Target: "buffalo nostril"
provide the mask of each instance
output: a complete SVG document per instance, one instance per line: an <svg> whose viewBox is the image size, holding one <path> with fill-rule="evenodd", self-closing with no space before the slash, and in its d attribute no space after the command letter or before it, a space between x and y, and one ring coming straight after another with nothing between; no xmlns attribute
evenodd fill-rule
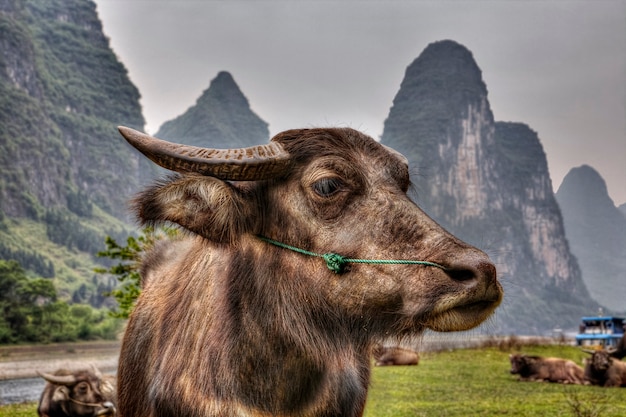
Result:
<svg viewBox="0 0 626 417"><path fill-rule="evenodd" d="M476 278L476 275L474 271L470 269L450 269L446 271L447 273L453 280L458 281L467 281Z"/></svg>
<svg viewBox="0 0 626 417"><path fill-rule="evenodd" d="M456 267L450 268L445 272L454 280L460 282L478 279L482 281L483 280L490 283L496 281L496 273L495 266L488 262L480 262L475 265L460 265Z"/></svg>

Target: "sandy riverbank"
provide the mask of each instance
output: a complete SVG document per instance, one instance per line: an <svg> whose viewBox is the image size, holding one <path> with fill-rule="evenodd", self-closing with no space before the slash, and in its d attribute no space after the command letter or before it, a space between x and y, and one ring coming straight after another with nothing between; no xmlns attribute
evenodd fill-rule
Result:
<svg viewBox="0 0 626 417"><path fill-rule="evenodd" d="M36 345L0 346L0 380L36 377L38 372L53 372L61 368L73 370L89 367L94 365L103 372L116 372L120 346L120 341L99 341L95 342L67 343L61 344Z"/></svg>

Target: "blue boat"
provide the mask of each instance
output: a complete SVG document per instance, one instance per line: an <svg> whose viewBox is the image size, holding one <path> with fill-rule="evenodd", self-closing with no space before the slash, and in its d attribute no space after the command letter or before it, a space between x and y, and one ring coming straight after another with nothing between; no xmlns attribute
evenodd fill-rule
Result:
<svg viewBox="0 0 626 417"><path fill-rule="evenodd" d="M582 317L579 328L579 332L576 336L576 345L588 349L605 349L611 347L616 347L618 343L623 336L626 325L626 322L623 317L605 316L591 316L587 317Z"/></svg>

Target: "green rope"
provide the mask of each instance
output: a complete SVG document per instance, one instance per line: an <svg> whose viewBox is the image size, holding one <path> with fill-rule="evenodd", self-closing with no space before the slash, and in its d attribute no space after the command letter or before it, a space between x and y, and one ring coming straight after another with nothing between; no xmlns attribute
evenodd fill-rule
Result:
<svg viewBox="0 0 626 417"><path fill-rule="evenodd" d="M276 246L294 251L305 255L322 258L326 263L327 267L336 274L342 273L347 263L387 264L410 264L430 266L446 270L446 267L436 263L427 261L411 260L381 260L355 259L347 258L335 253L329 253L321 254L305 250L276 241L263 236L257 236L262 240Z"/></svg>

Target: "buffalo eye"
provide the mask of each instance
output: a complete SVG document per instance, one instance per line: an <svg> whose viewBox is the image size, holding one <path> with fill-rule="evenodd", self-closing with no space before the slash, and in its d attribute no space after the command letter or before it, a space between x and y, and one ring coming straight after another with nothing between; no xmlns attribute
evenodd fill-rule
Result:
<svg viewBox="0 0 626 417"><path fill-rule="evenodd" d="M76 388L76 392L80 394L86 394L88 391L88 384L86 383L79 383Z"/></svg>
<svg viewBox="0 0 626 417"><path fill-rule="evenodd" d="M342 181L338 178L328 177L330 178L324 178L314 183L312 187L317 194L322 197L330 197L338 191L343 187Z"/></svg>

